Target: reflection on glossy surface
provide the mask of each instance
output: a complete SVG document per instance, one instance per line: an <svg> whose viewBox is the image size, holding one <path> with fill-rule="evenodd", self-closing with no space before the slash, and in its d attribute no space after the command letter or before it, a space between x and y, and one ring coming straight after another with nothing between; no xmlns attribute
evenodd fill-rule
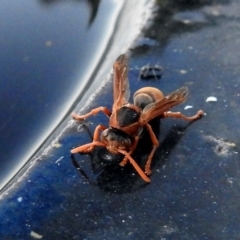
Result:
<svg viewBox="0 0 240 240"><path fill-rule="evenodd" d="M89 25L91 25L94 21L97 15L98 10L100 2L100 0L88 0L84 2L86 3L84 4L89 4L90 9L91 13L90 17L89 18ZM41 2L46 5L48 5L56 3L64 3L64 0L38 0ZM80 2L83 0L73 0L76 2Z"/></svg>
<svg viewBox="0 0 240 240"><path fill-rule="evenodd" d="M1 163L0 182L3 187L5 177L12 174L19 169L39 147L69 111L71 106L87 83L103 52L112 33L112 27L123 3L117 3L109 0L103 2L99 5L99 1L53 1L49 2L35 1L18 1L13 4L6 1L0 1L0 30L1 34L0 49L0 100L1 104L0 135L1 150L0 155Z"/></svg>

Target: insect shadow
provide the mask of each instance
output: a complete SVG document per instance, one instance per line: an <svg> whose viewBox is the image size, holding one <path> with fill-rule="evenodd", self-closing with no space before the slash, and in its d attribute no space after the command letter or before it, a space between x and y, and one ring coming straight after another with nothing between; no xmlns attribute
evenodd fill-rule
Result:
<svg viewBox="0 0 240 240"><path fill-rule="evenodd" d="M93 151L85 154L79 152L78 156L87 155L89 156L90 160L84 161L81 157L77 157L72 154L71 157L73 165L87 182L94 185L107 192L122 194L136 191L148 185L141 180L135 170L130 163L123 167L119 165L124 156L121 154L113 154L107 151L106 147L95 147ZM163 165L173 149L181 139L183 135L182 133L190 126L191 122L184 127L180 126L175 126L171 128L162 142L156 151L152 162L153 175L154 173L154 169ZM152 147L151 139L146 129L144 130L133 155L140 167L144 168L147 158ZM161 127L160 118L155 118L150 123L155 135L158 137L160 133ZM92 138L91 134L87 126L84 127L87 133Z"/></svg>

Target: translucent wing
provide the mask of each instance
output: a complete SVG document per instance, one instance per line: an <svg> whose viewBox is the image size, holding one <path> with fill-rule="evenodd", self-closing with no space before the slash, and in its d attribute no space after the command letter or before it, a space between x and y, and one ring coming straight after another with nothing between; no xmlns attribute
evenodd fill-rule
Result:
<svg viewBox="0 0 240 240"><path fill-rule="evenodd" d="M113 110L118 108L127 103L128 103L129 98L130 94L128 78L128 60L126 55L125 54L121 54L116 60L113 66L114 73L113 92L114 99Z"/></svg>
<svg viewBox="0 0 240 240"><path fill-rule="evenodd" d="M155 118L158 116L159 116L173 107L179 104L184 102L186 100L188 93L188 89L187 87L183 87L171 93L160 100L155 102L148 105L143 109L143 113L142 113L140 122L143 124L145 124L147 123L154 118Z"/></svg>

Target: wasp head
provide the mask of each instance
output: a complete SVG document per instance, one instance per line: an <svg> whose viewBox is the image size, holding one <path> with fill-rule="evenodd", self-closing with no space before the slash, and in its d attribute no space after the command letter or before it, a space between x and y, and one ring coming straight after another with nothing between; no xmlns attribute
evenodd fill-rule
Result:
<svg viewBox="0 0 240 240"><path fill-rule="evenodd" d="M101 135L101 143L102 141L105 145L106 143L106 147L110 152L114 153L118 153L117 149L127 150L131 147L132 141L131 137L126 134L120 130L112 128L108 128L103 131Z"/></svg>

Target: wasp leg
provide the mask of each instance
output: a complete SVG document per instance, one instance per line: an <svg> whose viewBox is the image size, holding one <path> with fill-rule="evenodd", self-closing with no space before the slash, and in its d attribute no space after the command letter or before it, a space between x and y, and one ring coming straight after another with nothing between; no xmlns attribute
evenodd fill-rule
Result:
<svg viewBox="0 0 240 240"><path fill-rule="evenodd" d="M99 130L105 131L104 130L108 127L106 127L103 125L98 125L95 129L93 137L93 141L97 141L99 138Z"/></svg>
<svg viewBox="0 0 240 240"><path fill-rule="evenodd" d="M90 148L90 152L91 151L93 147L98 146L104 146L105 148L105 144L101 142L97 141L93 141L92 143L89 143L73 149L72 148L71 153L79 153L77 152L88 153L89 151Z"/></svg>
<svg viewBox="0 0 240 240"><path fill-rule="evenodd" d="M80 166L76 160L73 154L71 154L71 156L72 162L74 166L89 183L90 181L90 180L88 176L85 172Z"/></svg>
<svg viewBox="0 0 240 240"><path fill-rule="evenodd" d="M130 162L136 170L140 176L141 176L143 180L147 182L151 182L151 181L142 170L135 161L129 154L129 153L124 150L118 149L118 153L119 152L123 154L128 158Z"/></svg>
<svg viewBox="0 0 240 240"><path fill-rule="evenodd" d="M75 113L72 113L72 118L75 120L83 120L87 118L92 115L96 115L98 113L102 111L103 112L109 117L111 116L111 111L110 111L105 107L99 107L94 109L93 109L88 113L84 115L79 115Z"/></svg>
<svg viewBox="0 0 240 240"><path fill-rule="evenodd" d="M134 139L134 141L131 147L131 151L130 149L129 154L130 156L134 151L136 148L137 144L139 140L139 136L136 136ZM126 155L122 161L121 160L120 166L125 166L126 164L128 159Z"/></svg>
<svg viewBox="0 0 240 240"><path fill-rule="evenodd" d="M156 150L159 145L159 143L152 129L151 125L147 124L146 125L146 126L148 130L150 136L153 144L153 147L151 152L148 157L145 167L145 172L148 176L149 174L150 176L151 172L150 168L152 159L154 154Z"/></svg>
<svg viewBox="0 0 240 240"><path fill-rule="evenodd" d="M94 146L102 146L102 145L99 145L99 143L103 144L104 147L105 146L104 144L99 141L98 142L99 136L99 130L103 130L102 131L106 129L106 127L102 125L98 125L95 129L93 137L93 139L92 143L86 144L77 148L71 150L71 153L82 152L89 152L93 150ZM86 145L90 145L89 147ZM95 143L96 143L98 144L94 144Z"/></svg>
<svg viewBox="0 0 240 240"><path fill-rule="evenodd" d="M93 136L93 142L95 142L99 141L99 133L100 131L99 130L105 131L104 130L107 128L103 125L98 125L95 129ZM94 145L88 149L88 152L92 151L94 147Z"/></svg>
<svg viewBox="0 0 240 240"><path fill-rule="evenodd" d="M202 110L199 110L194 116L188 117L184 115L180 112L173 112L169 111L164 113L163 116L164 118L168 117L179 118L189 121L192 121L197 119L201 117L204 113Z"/></svg>

